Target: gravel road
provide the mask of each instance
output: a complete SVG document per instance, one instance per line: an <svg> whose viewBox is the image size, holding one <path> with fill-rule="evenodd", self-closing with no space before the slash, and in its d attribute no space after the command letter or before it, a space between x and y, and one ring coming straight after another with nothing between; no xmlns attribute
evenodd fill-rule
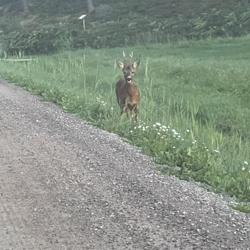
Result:
<svg viewBox="0 0 250 250"><path fill-rule="evenodd" d="M241 213L233 211L221 197L205 190L196 184L178 180L174 177L162 176L158 173L151 159L123 141L117 136L95 128L89 125L72 115L65 113L53 104L45 102L21 89L1 81L0 86L0 250L22 249L95 249L99 250L140 249L150 250L167 249L250 249L250 218Z"/></svg>

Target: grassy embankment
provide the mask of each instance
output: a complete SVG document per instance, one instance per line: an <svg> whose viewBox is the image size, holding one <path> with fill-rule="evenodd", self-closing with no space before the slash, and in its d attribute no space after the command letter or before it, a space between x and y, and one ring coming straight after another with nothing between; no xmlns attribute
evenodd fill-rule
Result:
<svg viewBox="0 0 250 250"><path fill-rule="evenodd" d="M153 45L126 49L126 51L134 51L135 55L141 55L141 67L136 78L141 90L142 99L139 118L140 124L132 124L124 117L119 116L119 109L115 98L114 89L115 83L120 72L114 66L115 59L121 57L122 49L105 49L95 50L89 49L71 52L65 52L50 56L41 56L29 63L22 63L0 62L0 71L1 77L18 83L34 93L41 95L46 99L57 103L66 111L76 113L85 119L102 128L119 134L134 144L142 148L144 152L154 157L157 163L161 163L160 167L162 172L176 175L184 179L193 179L207 184L216 190L236 197L241 201L250 202L250 89L249 85L250 75L250 37L246 38L195 42L181 42L177 44Z"/></svg>

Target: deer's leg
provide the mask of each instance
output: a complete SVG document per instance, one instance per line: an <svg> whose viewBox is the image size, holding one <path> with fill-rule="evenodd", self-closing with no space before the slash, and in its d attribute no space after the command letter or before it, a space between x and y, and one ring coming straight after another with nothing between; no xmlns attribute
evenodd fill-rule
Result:
<svg viewBox="0 0 250 250"><path fill-rule="evenodd" d="M133 109L134 113L134 118L137 123L138 120L137 118L138 114L138 108L136 104Z"/></svg>
<svg viewBox="0 0 250 250"><path fill-rule="evenodd" d="M124 109L125 108L121 107L121 111L120 115L122 115L124 113Z"/></svg>
<svg viewBox="0 0 250 250"><path fill-rule="evenodd" d="M127 106L128 108L128 116L130 119L131 122L133 118L133 105L130 103L129 102Z"/></svg>
<svg viewBox="0 0 250 250"><path fill-rule="evenodd" d="M127 107L126 112L127 118L129 118L130 117L129 110Z"/></svg>
<svg viewBox="0 0 250 250"><path fill-rule="evenodd" d="M137 107L134 111L135 115L135 120L137 123L138 120L137 118L138 114L138 110Z"/></svg>
<svg viewBox="0 0 250 250"><path fill-rule="evenodd" d="M125 114L126 110L126 101L121 99L119 99L118 103L121 109L121 111L120 115L123 115L124 112Z"/></svg>
<svg viewBox="0 0 250 250"><path fill-rule="evenodd" d="M122 116L125 112L128 118L128 109L125 104L122 108L121 106L121 114Z"/></svg>
<svg viewBox="0 0 250 250"><path fill-rule="evenodd" d="M127 98L125 101L124 109L123 109L127 116L128 119L129 115L129 104Z"/></svg>

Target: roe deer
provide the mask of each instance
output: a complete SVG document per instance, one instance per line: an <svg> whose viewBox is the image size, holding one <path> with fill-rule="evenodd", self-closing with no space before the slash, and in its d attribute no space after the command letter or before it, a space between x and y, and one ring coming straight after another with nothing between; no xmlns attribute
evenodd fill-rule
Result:
<svg viewBox="0 0 250 250"><path fill-rule="evenodd" d="M133 79L133 77L140 63L140 61L133 61L133 53L130 53L130 58L125 60L122 63L121 61L117 62L118 67L122 70L124 77L124 78L119 80L116 84L116 91L117 101L121 109L121 114L126 113L128 117L134 118L137 121L138 108L140 100L140 94L139 89L136 85ZM122 56L126 57L124 51Z"/></svg>

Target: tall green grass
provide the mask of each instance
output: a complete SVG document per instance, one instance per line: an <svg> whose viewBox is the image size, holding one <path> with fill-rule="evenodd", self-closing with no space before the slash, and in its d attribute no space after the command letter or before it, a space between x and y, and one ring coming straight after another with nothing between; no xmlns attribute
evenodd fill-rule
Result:
<svg viewBox="0 0 250 250"><path fill-rule="evenodd" d="M117 133L136 145L142 148L144 152L154 157L155 161L160 164L160 168L164 173L173 174L183 179L191 179L205 183L210 186L216 191L223 192L235 197L239 200L250 202L250 90L249 86L250 72L250 37L245 38L196 42L188 41L179 42L175 44L160 44L141 47L128 48L124 50L129 51L133 50L135 55L140 56L142 64L136 79L141 90L142 97L139 116L140 122L136 124L132 123L124 116L120 117L120 113L114 93L115 83L121 74L115 66L115 59L120 58L122 53L121 48L96 50L88 49L62 53L50 56L40 56L33 61L25 64L6 62L0 62L0 71L1 77L18 83L34 93L58 104L66 111L76 113L93 124L110 131Z"/></svg>

